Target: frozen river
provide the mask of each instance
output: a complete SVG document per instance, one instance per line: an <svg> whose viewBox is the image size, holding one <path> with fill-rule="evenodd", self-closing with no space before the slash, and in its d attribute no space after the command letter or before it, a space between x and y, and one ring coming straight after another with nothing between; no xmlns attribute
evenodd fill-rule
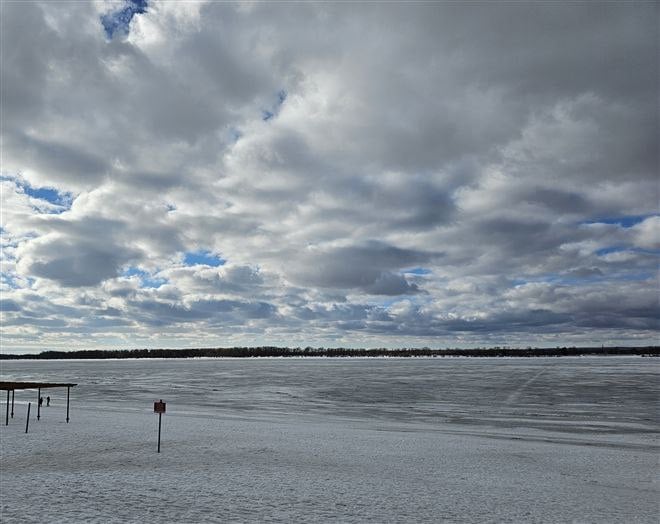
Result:
<svg viewBox="0 0 660 524"><path fill-rule="evenodd" d="M472 359L228 359L65 361L0 361L1 380L73 382L70 424L65 423L65 390L43 390L52 397L51 407L43 407L41 421L31 420L29 434L24 434L27 401L36 402L37 391L16 391L15 418L4 426L5 396L2 400L0 488L1 522L445 522L659 522L660 359L633 357L598 357L594 358ZM162 398L168 405L163 420L162 454L156 454L157 421L152 402Z"/></svg>

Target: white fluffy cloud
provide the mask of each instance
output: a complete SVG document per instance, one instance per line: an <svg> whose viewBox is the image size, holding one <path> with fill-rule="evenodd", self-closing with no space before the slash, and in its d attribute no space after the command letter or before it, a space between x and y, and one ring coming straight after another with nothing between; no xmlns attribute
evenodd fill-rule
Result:
<svg viewBox="0 0 660 524"><path fill-rule="evenodd" d="M254 344L403 346L422 345L652 343L657 340L658 184L657 30L653 5L577 5L323 4L180 2L150 2L109 38L101 18L142 3L2 3L2 292L3 352L54 348Z"/></svg>

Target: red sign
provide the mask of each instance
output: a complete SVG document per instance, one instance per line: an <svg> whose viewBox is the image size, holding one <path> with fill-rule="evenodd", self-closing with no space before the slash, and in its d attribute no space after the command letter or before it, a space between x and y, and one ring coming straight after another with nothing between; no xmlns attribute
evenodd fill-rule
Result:
<svg viewBox="0 0 660 524"><path fill-rule="evenodd" d="M166 403L161 400L159 401L154 403L154 412L157 413L161 413L161 414L166 412Z"/></svg>

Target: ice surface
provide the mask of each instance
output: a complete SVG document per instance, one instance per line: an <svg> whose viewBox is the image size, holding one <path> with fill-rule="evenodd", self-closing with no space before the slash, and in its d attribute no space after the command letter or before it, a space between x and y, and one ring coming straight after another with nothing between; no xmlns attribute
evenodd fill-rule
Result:
<svg viewBox="0 0 660 524"><path fill-rule="evenodd" d="M79 383L72 391L71 423L65 424L65 390L44 390L52 399L50 407L43 407L41 421L31 420L29 434L24 433L27 401L36 402L37 391L16 391L15 417L4 427L5 397L1 397L0 516L3 523L67 522L658 522L660 512L658 487L660 364L657 359L634 357L591 358L473 359L239 359L78 361L1 361L2 380L36 380ZM156 454L157 416L152 413L154 400L167 401L167 414L163 416L162 454Z"/></svg>

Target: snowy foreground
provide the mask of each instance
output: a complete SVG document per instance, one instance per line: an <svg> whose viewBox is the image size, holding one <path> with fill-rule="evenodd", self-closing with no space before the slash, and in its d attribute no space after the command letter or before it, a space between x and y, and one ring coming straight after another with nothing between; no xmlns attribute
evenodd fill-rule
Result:
<svg viewBox="0 0 660 524"><path fill-rule="evenodd" d="M41 421L34 419L36 391L16 391L15 416L5 428L5 395L1 397L0 519L4 524L39 522L379 522L658 522L660 516L658 475L659 441L660 360L637 357L489 359L316 359L68 361L1 361L1 380L36 380L79 383L72 391L71 423L65 424L65 390L45 390L52 398L51 407L43 407ZM167 403L160 454L156 453L158 416L153 414L153 402L161 398ZM27 401L33 402L29 434L24 434Z"/></svg>

